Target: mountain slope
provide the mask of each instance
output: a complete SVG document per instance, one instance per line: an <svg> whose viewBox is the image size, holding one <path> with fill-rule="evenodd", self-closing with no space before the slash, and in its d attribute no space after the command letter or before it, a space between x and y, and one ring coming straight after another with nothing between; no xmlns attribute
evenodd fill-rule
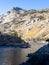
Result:
<svg viewBox="0 0 49 65"><path fill-rule="evenodd" d="M17 35L23 39L23 40L27 41L31 41L36 40L34 41L39 40L45 40L49 38L49 9L38 10L30 9L32 10L27 10L17 7L13 7L11 10L4 14L0 15L0 32L4 33L5 35L5 33L12 34L19 34Z"/></svg>

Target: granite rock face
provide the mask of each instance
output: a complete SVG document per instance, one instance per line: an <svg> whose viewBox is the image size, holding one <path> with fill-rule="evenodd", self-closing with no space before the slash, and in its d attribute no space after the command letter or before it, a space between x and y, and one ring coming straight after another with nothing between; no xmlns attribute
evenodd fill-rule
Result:
<svg viewBox="0 0 49 65"><path fill-rule="evenodd" d="M23 40L28 41L32 41L43 40L47 40L49 37L49 9L38 10L30 9L32 10L27 10L17 7L13 7L11 10L4 14L0 15L0 31L1 33L12 34L16 34L17 33L19 37L21 37Z"/></svg>

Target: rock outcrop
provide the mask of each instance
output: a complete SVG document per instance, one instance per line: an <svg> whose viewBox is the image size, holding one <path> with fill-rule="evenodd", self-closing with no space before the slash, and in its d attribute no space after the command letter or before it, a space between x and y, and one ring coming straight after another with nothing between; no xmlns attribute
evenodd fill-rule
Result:
<svg viewBox="0 0 49 65"><path fill-rule="evenodd" d="M13 34L17 33L19 37L21 37L23 40L28 41L32 41L35 40L33 41L41 40L45 40L49 38L49 9L38 10L30 9L32 10L27 10L17 7L13 7L11 10L4 14L0 15L0 32L9 34Z"/></svg>
<svg viewBox="0 0 49 65"><path fill-rule="evenodd" d="M26 56L30 58L25 62L19 65L49 65L49 44L47 45L46 45L42 47L34 53L27 54L29 55L28 56Z"/></svg>

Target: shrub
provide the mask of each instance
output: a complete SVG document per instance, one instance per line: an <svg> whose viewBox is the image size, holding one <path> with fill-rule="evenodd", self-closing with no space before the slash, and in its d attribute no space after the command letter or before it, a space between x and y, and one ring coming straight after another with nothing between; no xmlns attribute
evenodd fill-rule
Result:
<svg viewBox="0 0 49 65"><path fill-rule="evenodd" d="M42 16L38 16L39 19L42 20L45 18Z"/></svg>

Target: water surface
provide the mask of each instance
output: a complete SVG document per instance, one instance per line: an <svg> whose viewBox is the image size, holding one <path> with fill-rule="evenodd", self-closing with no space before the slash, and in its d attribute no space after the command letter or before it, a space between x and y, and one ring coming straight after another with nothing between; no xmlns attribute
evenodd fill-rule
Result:
<svg viewBox="0 0 49 65"><path fill-rule="evenodd" d="M31 47L29 48L20 48L16 47L18 48L14 47L0 47L0 65L18 65L26 61L27 60L28 60L27 54L28 55L30 53L34 53L35 52L40 48L43 46L44 46L44 44L40 45L39 44L37 45L33 45L31 42ZM35 42L35 44L36 44L36 43Z"/></svg>

